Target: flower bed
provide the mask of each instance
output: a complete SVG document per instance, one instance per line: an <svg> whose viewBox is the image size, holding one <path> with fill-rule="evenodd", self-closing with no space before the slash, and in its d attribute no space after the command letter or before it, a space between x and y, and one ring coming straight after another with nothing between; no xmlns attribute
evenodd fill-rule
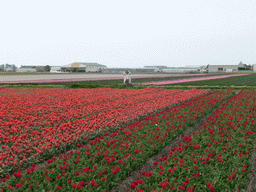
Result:
<svg viewBox="0 0 256 192"><path fill-rule="evenodd" d="M93 103L85 106L76 107L72 104L72 108L65 108L71 106L72 101L78 105L82 105L76 97L80 98L80 94L87 94L88 90L76 90L76 93L67 90L49 91L35 93L35 97L29 96L25 99L25 95L12 95L8 101L3 102L7 107L10 102L16 107L10 111L6 110L1 115L0 127L2 128L0 131L1 141L0 166L5 169L0 171L8 172L14 170L19 170L23 163L29 163L41 161L49 158L56 154L56 149L59 153L64 152L74 146L79 138L86 138L88 133L105 130L111 127L116 126L124 122L135 119L139 115L145 114L164 107L172 105L179 102L208 92L208 90L189 90L184 93L179 90L146 89L141 91L135 90L126 90L126 92L130 92L131 94L122 93L125 98L118 99L112 95L106 95L104 100L102 97L93 97L94 91L88 99L87 97L87 103ZM40 106L35 110L30 100L36 99L41 93L50 100L53 98L54 102L50 101L48 105ZM26 105L32 105L32 107L24 106L22 109L22 103ZM39 110L44 111L41 115ZM116 93L119 97L121 93ZM61 104L65 109L62 110ZM59 102L59 98L63 102ZM51 111L48 114L47 110ZM27 161L28 157L31 160Z"/></svg>
<svg viewBox="0 0 256 192"><path fill-rule="evenodd" d="M234 75L225 75L219 76L205 77L195 78L185 79L177 80L169 81L155 82L151 82L141 83L138 85L164 85L171 84L182 83L187 82L202 81L206 80L221 79L229 77L242 76L247 75L249 74L236 74Z"/></svg>
<svg viewBox="0 0 256 192"><path fill-rule="evenodd" d="M15 172L13 178L9 179L9 175L3 179L4 183L3 190L14 188L18 191L22 191L29 190L33 191L50 190L60 190L64 191L75 190L90 191L94 190L101 191L105 191L112 188L120 180L125 178L128 172L132 171L147 160L148 158L156 153L174 138L183 132L191 125L197 121L203 114L208 112L217 105L224 99L232 94L232 91L215 91L198 97L182 104L135 122L116 131L109 135L105 133L103 136L90 140L89 144L85 145L76 145L82 149L78 152L71 152L59 157L48 160L48 164L43 168L35 171L33 165L31 169L27 170L25 175L21 175L20 172Z"/></svg>
<svg viewBox="0 0 256 192"><path fill-rule="evenodd" d="M138 191L185 191L189 192L194 191L238 191L244 188L248 182L247 177L250 172L249 168L253 147L255 125L254 123L256 112L256 90L244 91L233 97L229 102L223 105L220 110L217 110L195 133L183 138L183 143L180 143L178 147L173 148L165 157L154 162L156 167L154 171L149 173L144 172L140 173L145 176L142 180L136 181L131 185L131 189Z"/></svg>
<svg viewBox="0 0 256 192"><path fill-rule="evenodd" d="M1 119L5 120L14 119L19 119L19 120L25 116L30 117L34 117L41 118L40 115L43 114L49 114L44 119L48 118L52 116L51 112L59 111L63 111L68 112L69 109L74 108L80 108L85 111L85 107L88 113L92 112L87 108L97 108L106 104L111 105L125 101L123 100L137 99L138 102L143 101L143 96L147 97L152 95L157 97L162 94L166 95L174 93L181 92L181 90L177 90L173 92L163 92L158 89L154 89L132 90L130 91L117 89L103 88L98 89L82 89L78 90L68 89L69 90L57 89L52 90L50 89L42 89L38 90L28 89L22 89L6 90L7 94L1 97L1 101L2 101L0 105L2 110L0 114ZM18 91L19 96L15 95Z"/></svg>

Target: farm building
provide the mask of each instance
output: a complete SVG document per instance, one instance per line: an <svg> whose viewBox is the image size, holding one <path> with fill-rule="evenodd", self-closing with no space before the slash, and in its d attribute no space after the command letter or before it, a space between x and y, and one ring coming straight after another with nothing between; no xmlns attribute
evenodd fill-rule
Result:
<svg viewBox="0 0 256 192"><path fill-rule="evenodd" d="M200 66L196 67L187 66L185 67L170 67L163 69L162 68L162 72L177 73L193 72L197 72L200 71Z"/></svg>
<svg viewBox="0 0 256 192"><path fill-rule="evenodd" d="M155 71L155 69L153 68L147 68L149 69L145 68L104 68L102 71L102 73L123 73L127 70L131 72L132 74L141 73L154 73Z"/></svg>
<svg viewBox="0 0 256 192"><path fill-rule="evenodd" d="M61 68L60 66L52 66L50 70L50 73L62 73Z"/></svg>
<svg viewBox="0 0 256 192"><path fill-rule="evenodd" d="M156 73L157 72L162 72L162 70L168 68L167 66L144 66L144 69L154 69Z"/></svg>
<svg viewBox="0 0 256 192"><path fill-rule="evenodd" d="M45 70L45 66L36 66L38 65L27 66L21 65L21 67L17 69L17 72L44 72Z"/></svg>
<svg viewBox="0 0 256 192"><path fill-rule="evenodd" d="M234 72L245 71L249 71L251 70L251 66L249 65L244 64L241 62L237 65L209 65L207 66L207 70L209 73L216 72Z"/></svg>
<svg viewBox="0 0 256 192"><path fill-rule="evenodd" d="M36 66L21 66L18 70L17 68L17 72L36 72L36 68L35 70Z"/></svg>
<svg viewBox="0 0 256 192"><path fill-rule="evenodd" d="M256 71L256 64L253 64L252 67L252 69L255 73Z"/></svg>
<svg viewBox="0 0 256 192"><path fill-rule="evenodd" d="M180 73L193 71L196 72L199 70L197 69L187 69L179 68L181 69L177 68L165 68L167 69L163 69L162 72L173 73Z"/></svg>
<svg viewBox="0 0 256 192"><path fill-rule="evenodd" d="M108 67L104 66L106 65L102 65L97 63L90 63L80 62L76 62L71 64L65 65L62 67L61 66L61 71L64 72L70 71L73 72L99 72Z"/></svg>

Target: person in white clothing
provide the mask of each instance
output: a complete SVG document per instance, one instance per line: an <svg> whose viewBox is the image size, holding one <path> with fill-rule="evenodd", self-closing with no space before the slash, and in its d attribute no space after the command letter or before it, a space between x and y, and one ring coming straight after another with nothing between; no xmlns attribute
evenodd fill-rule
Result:
<svg viewBox="0 0 256 192"><path fill-rule="evenodd" d="M131 75L130 77L131 73L127 70L123 73L124 75L124 84L126 84L126 88L129 89L130 88L131 80Z"/></svg>

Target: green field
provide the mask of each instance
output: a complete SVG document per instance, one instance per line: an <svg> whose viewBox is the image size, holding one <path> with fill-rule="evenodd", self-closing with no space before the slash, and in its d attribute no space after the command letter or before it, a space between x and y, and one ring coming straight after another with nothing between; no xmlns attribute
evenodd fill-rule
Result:
<svg viewBox="0 0 256 192"><path fill-rule="evenodd" d="M252 73L252 74L245 76L232 77L221 79L209 80L201 81L189 82L173 84L173 85L177 85L188 86L186 85L193 86L256 86L256 73Z"/></svg>

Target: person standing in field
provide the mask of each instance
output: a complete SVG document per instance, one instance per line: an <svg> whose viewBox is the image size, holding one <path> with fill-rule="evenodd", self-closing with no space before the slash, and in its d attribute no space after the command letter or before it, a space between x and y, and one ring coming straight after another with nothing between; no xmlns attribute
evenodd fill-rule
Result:
<svg viewBox="0 0 256 192"><path fill-rule="evenodd" d="M126 88L129 89L130 88L131 80L131 75L130 77L131 73L127 70L123 73L124 75L124 84L126 84Z"/></svg>

